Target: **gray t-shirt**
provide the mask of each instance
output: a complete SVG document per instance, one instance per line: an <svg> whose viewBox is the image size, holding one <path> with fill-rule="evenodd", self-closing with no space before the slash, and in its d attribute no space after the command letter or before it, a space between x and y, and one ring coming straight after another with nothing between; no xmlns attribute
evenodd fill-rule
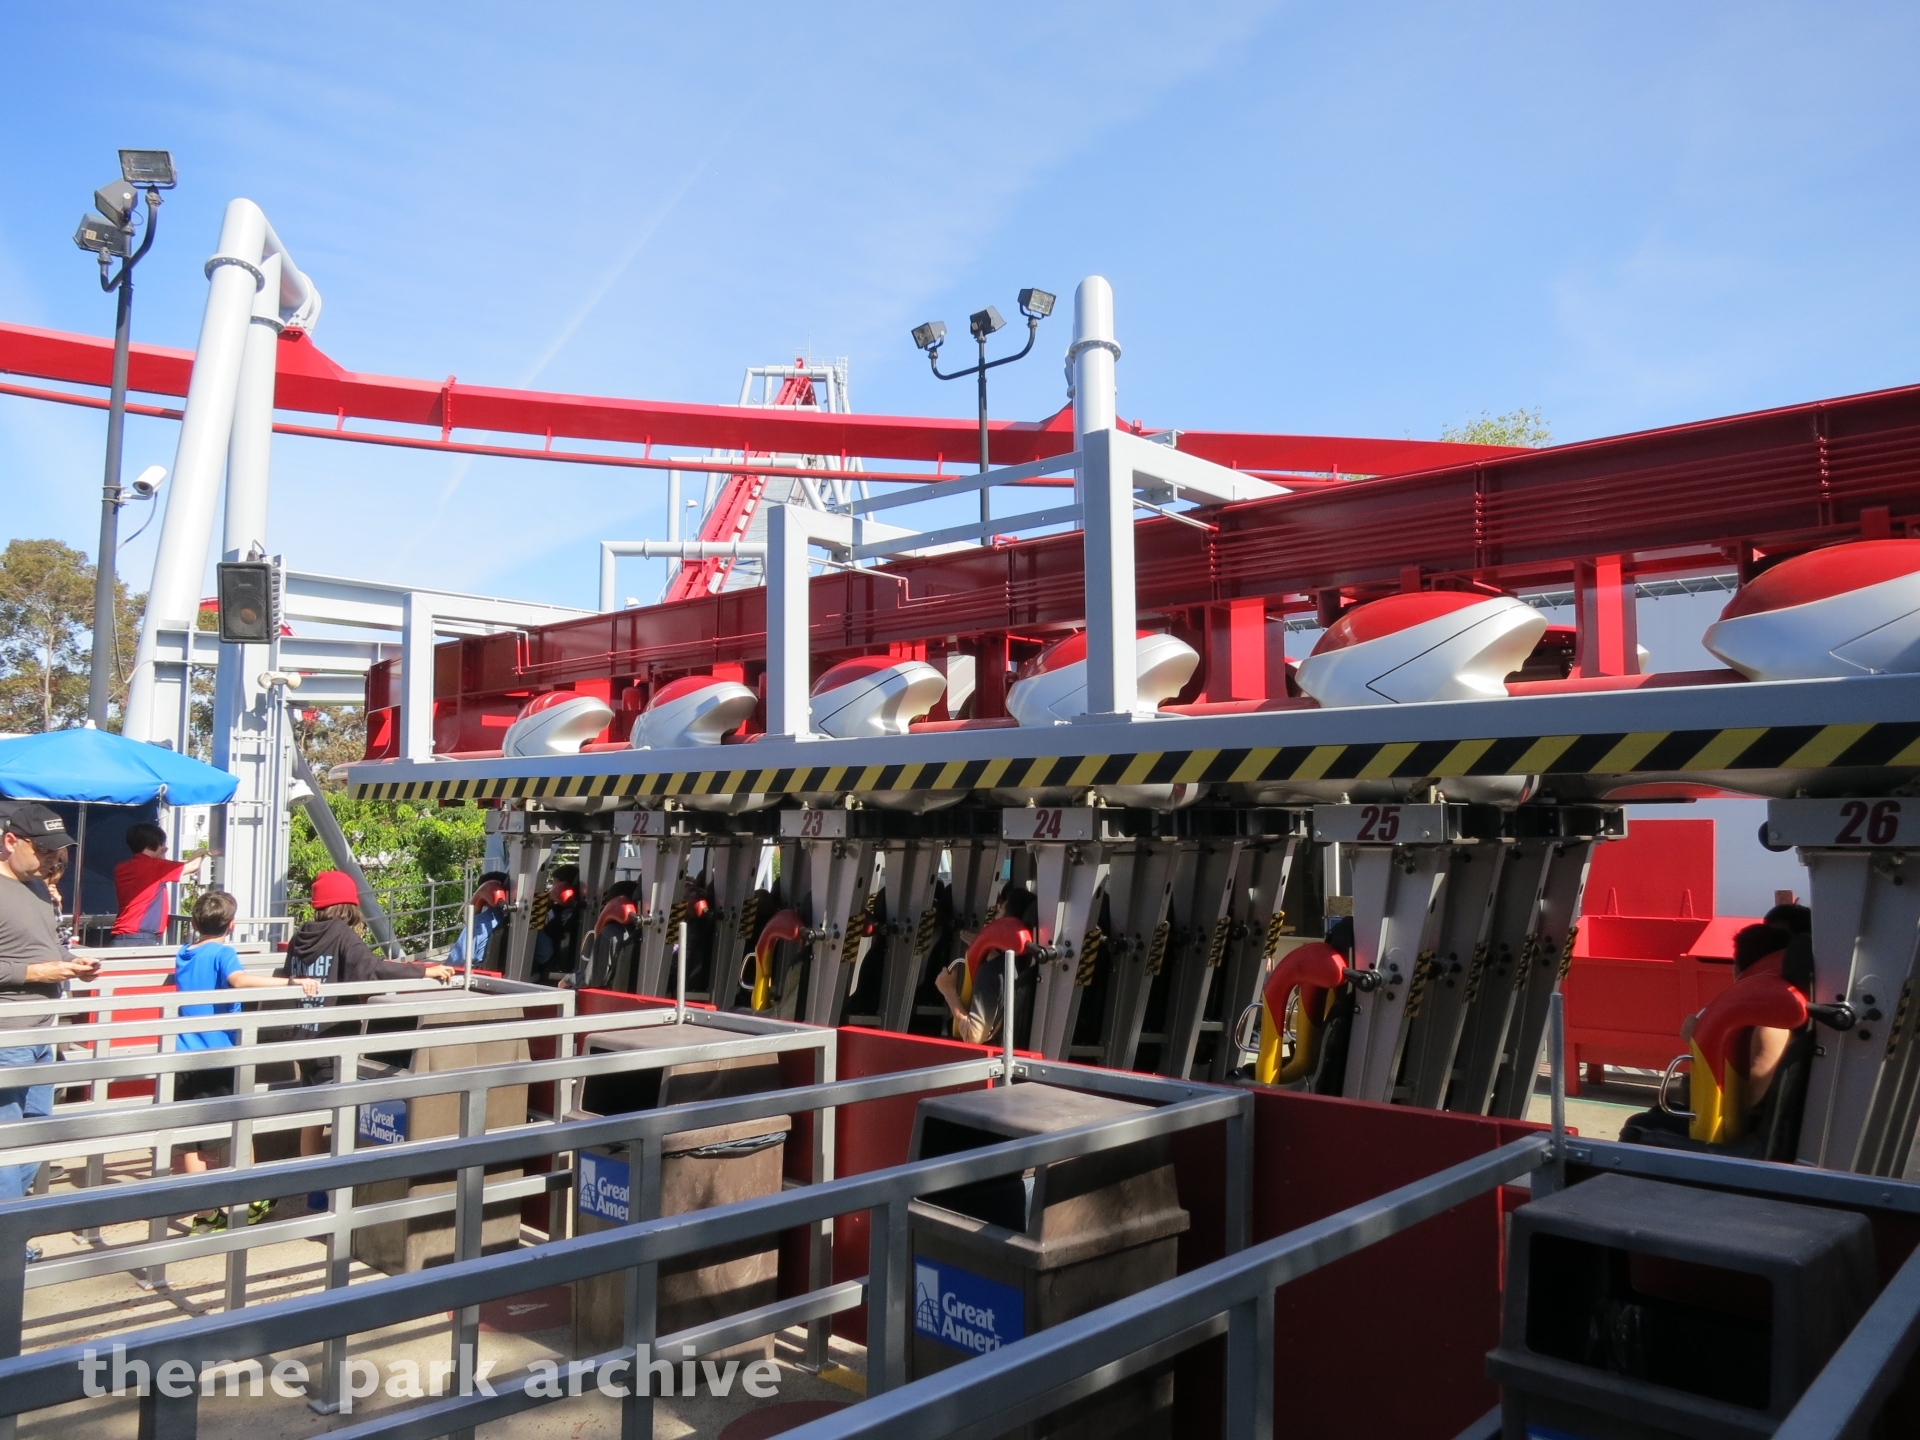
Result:
<svg viewBox="0 0 1920 1440"><path fill-rule="evenodd" d="M6 1013L12 1002L59 997L59 983L28 983L25 978L28 965L66 960L67 953L58 935L56 909L33 893L26 884L10 876L0 876L0 1030L13 1030L49 1024L52 1017L11 1017Z"/></svg>

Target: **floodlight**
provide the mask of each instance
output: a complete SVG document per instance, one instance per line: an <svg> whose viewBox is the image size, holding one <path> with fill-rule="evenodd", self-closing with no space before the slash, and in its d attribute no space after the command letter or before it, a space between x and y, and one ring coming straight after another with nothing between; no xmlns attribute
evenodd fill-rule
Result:
<svg viewBox="0 0 1920 1440"><path fill-rule="evenodd" d="M911 332L912 338L917 347L929 351L937 349L943 342L946 335L946 327L943 321L934 320L915 327Z"/></svg>
<svg viewBox="0 0 1920 1440"><path fill-rule="evenodd" d="M123 178L131 184L161 189L173 188L178 181L170 152L163 150L120 149L119 154Z"/></svg>
<svg viewBox="0 0 1920 1440"><path fill-rule="evenodd" d="M138 200L138 191L125 181L116 179L97 189L94 195L96 209L112 223L124 229L130 228Z"/></svg>
<svg viewBox="0 0 1920 1440"><path fill-rule="evenodd" d="M970 332L976 340L981 340L1005 327L1005 321L994 306L989 306L980 311L976 312L969 317Z"/></svg>
<svg viewBox="0 0 1920 1440"><path fill-rule="evenodd" d="M82 218L74 236L76 247L98 254L103 260L111 256L125 257L130 254L132 246L132 232L120 228L101 216L89 213Z"/></svg>
<svg viewBox="0 0 1920 1440"><path fill-rule="evenodd" d="M1056 295L1034 288L1027 288L1020 291L1018 297L1018 304L1023 314L1033 319L1041 319L1051 314L1056 302Z"/></svg>

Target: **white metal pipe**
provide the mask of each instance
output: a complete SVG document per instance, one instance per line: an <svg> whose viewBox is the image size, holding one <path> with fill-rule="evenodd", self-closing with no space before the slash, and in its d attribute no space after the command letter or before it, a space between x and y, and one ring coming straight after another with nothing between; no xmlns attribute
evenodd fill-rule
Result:
<svg viewBox="0 0 1920 1440"><path fill-rule="evenodd" d="M763 559L768 549L764 542L666 541L648 540L628 541L601 541L599 588L601 613L613 611L618 606L616 564L617 557L684 559Z"/></svg>
<svg viewBox="0 0 1920 1440"><path fill-rule="evenodd" d="M681 493L682 486L681 472L677 469L668 471L668 541L678 543L682 538Z"/></svg>
<svg viewBox="0 0 1920 1440"><path fill-rule="evenodd" d="M213 729L213 764L236 775L240 789L218 818L219 885L235 895L242 914L274 913L273 893L284 886L284 868L276 865L280 827L287 808L273 804L281 762L268 709L260 704L259 672L273 668L266 646L221 645L216 680ZM269 490L279 317L282 256L264 256L239 370L228 450L222 560L237 561L264 554Z"/></svg>
<svg viewBox="0 0 1920 1440"><path fill-rule="evenodd" d="M1115 364L1121 352L1114 333L1113 297L1110 285L1102 276L1087 276L1076 289L1073 338L1067 358L1071 376L1076 441L1093 431L1113 428L1116 414Z"/></svg>
<svg viewBox="0 0 1920 1440"><path fill-rule="evenodd" d="M230 439L255 298L266 285L263 263L270 254L280 256L278 319L310 328L321 312L319 292L295 265L256 203L236 198L226 208L217 251L206 264L209 292L192 372L123 725L128 737L149 740L172 740L176 712L184 710L184 693L172 693L163 714L156 711L155 653L160 629L191 629L204 577L214 509Z"/></svg>
<svg viewBox="0 0 1920 1440"><path fill-rule="evenodd" d="M140 740L170 738L172 716L154 714L154 649L160 627L192 629L205 571L214 503L222 478L244 349L259 281L258 263L264 244L265 221L257 207L237 201L229 204L216 255L208 262L209 294L191 376L130 688L122 733Z"/></svg>
<svg viewBox="0 0 1920 1440"><path fill-rule="evenodd" d="M246 560L255 549L265 554L277 353L281 330L278 295L284 261L281 255L267 255L260 265L263 282L255 295L240 368L228 453L226 497L222 551L223 560Z"/></svg>
<svg viewBox="0 0 1920 1440"><path fill-rule="evenodd" d="M684 919L679 926L678 949L676 968L676 991L675 1024L686 1024L686 978L689 926Z"/></svg>

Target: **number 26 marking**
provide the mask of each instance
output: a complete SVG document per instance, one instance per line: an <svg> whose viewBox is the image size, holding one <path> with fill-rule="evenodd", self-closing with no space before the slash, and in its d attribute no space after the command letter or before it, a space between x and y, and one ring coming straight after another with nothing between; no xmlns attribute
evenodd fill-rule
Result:
<svg viewBox="0 0 1920 1440"><path fill-rule="evenodd" d="M1839 814L1844 822L1833 842L1837 846L1869 844L1879 846L1892 844L1898 836L1901 816L1901 802L1894 800L1881 800L1870 804L1863 800L1851 800L1841 805Z"/></svg>

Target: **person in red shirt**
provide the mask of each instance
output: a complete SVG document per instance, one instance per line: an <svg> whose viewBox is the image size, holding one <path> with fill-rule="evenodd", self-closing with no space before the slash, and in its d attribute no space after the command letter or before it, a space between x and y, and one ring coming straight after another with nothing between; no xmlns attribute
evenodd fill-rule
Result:
<svg viewBox="0 0 1920 1440"><path fill-rule="evenodd" d="M116 946L160 945L168 911L166 887L175 881L195 876L206 857L198 854L183 862L165 858L166 834L159 825L143 822L130 827L125 838L133 857L115 867L114 877L118 910L111 943Z"/></svg>

